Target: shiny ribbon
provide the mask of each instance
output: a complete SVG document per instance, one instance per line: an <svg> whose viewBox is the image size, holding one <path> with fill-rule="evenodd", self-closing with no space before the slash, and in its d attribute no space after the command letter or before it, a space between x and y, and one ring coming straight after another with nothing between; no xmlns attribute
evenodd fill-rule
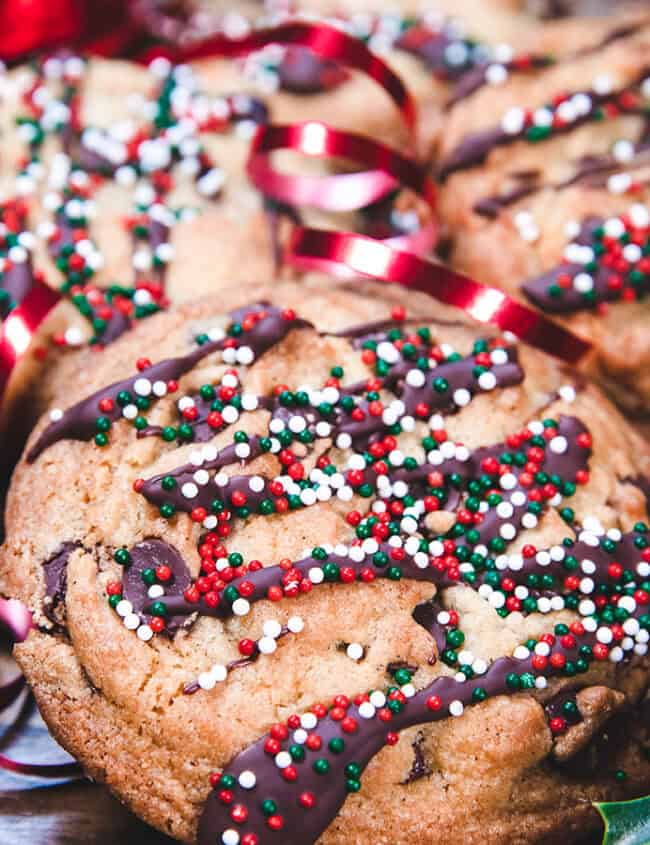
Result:
<svg viewBox="0 0 650 845"><path fill-rule="evenodd" d="M198 43L183 47L163 47L147 52L141 59L146 62L157 55L163 55L176 62L186 62L215 56L228 57L243 55L260 49L271 44L290 44L306 47L322 58L334 60L349 68L365 73L383 87L400 111L407 126L413 132L416 122L416 110L414 102L400 78L360 40L331 25L323 23L290 22L266 29L259 29L242 38L232 38L220 33L210 37Z"/></svg>
<svg viewBox="0 0 650 845"><path fill-rule="evenodd" d="M0 398L2 396L15 366L28 350L35 332L51 310L59 301L61 297L59 293L38 280L34 280L32 288L22 302L13 309L2 323L0 338Z"/></svg>
<svg viewBox="0 0 650 845"><path fill-rule="evenodd" d="M251 146L247 169L252 182L267 196L294 207L306 205L333 212L358 210L380 199L400 185L408 187L424 198L433 211L435 203L435 187L423 168L411 159L373 139L336 129L316 120L285 126L268 125L260 126ZM329 59L366 74L382 86L398 108L411 133L415 132L416 110L414 102L400 78L360 40L327 23L288 22L269 29L259 29L238 40L219 33L189 46L157 48L141 57L148 62L156 55L163 55L176 62L185 62L215 56L224 57L244 55L272 44L294 45L308 48L322 58ZM273 150L288 149L321 158L346 158L373 169L362 172L321 177L283 174L273 168L270 160ZM429 224L416 232L387 239L390 244L422 254L430 252L436 242L438 230L436 224Z"/></svg>
<svg viewBox="0 0 650 845"><path fill-rule="evenodd" d="M338 130L316 120L283 126L273 125L260 125L253 140L247 164L247 172L254 185L267 196L292 207L309 206L331 212L355 211L379 200L400 186L409 188L425 200L433 214L435 210L435 186L423 167L389 147L373 139L350 132ZM290 150L313 157L326 158L342 158L361 163L373 169L360 172L331 175L319 177L283 173L273 168L271 158L273 152L281 149ZM438 228L435 221L422 227L413 233L387 238L384 243L420 254L428 254L436 243ZM347 275L340 266L336 275Z"/></svg>
<svg viewBox="0 0 650 845"><path fill-rule="evenodd" d="M377 201L401 184L412 189L433 206L435 198L435 187L423 168L394 150L367 137L336 129L316 120L288 125L260 125L252 143L247 166L249 176L255 185L265 194L290 205L308 205L322 210L335 212L357 210ZM287 175L273 169L270 162L272 151L286 149L321 158L343 158L368 165L373 169L362 172L321 177Z"/></svg>
<svg viewBox="0 0 650 845"><path fill-rule="evenodd" d="M14 62L27 57L35 52L73 46L91 50L104 55L111 55L124 50L139 33L130 18L129 0L20 0L0 0L0 18L4 24L0 33L0 59L6 62Z"/></svg>
<svg viewBox="0 0 650 845"><path fill-rule="evenodd" d="M388 283L397 283L408 289L421 291L448 305L456 306L479 322L498 326L500 330L510 332L528 344L575 365L589 350L591 345L543 315L516 301L500 290L479 283L442 265L423 259L412 253L397 249L381 241L349 232L335 232L297 227L292 234L286 257L289 262L306 269L332 270L342 267L352 273Z"/></svg>
<svg viewBox="0 0 650 845"><path fill-rule="evenodd" d="M77 763L42 764L21 762L0 754L0 768L20 774L41 778L56 779L75 777L81 776L81 769ZM27 637L32 626L32 616L26 606L16 599L0 599L0 627L6 631L13 642L23 642ZM0 687L0 711L5 710L15 703L24 690L26 685L24 677L18 674L10 681Z"/></svg>

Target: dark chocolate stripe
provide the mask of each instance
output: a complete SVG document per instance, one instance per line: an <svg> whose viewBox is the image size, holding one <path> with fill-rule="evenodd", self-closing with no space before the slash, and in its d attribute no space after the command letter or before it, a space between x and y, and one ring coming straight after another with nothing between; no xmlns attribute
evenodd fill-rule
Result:
<svg viewBox="0 0 650 845"><path fill-rule="evenodd" d="M439 177L443 182L453 173L483 164L491 151L499 146L506 145L525 139L529 126L516 133L507 133L500 125L485 130L468 134L442 162L438 172ZM579 116L574 120L553 128L550 138L555 137L559 134L567 134L594 119L594 112L602 106L617 101L622 94L630 90L647 76L649 70L645 69L639 76L636 82L624 89L606 94L599 94L593 90L584 92L591 100L592 106L588 113ZM625 108L623 114L644 114L643 108Z"/></svg>
<svg viewBox="0 0 650 845"><path fill-rule="evenodd" d="M45 428L36 442L27 454L27 460L32 463L49 446L62 439L89 440L96 434L96 418L102 414L115 421L121 417L121 408L115 400L121 391L131 391L137 379L146 378L152 382L177 380L203 359L214 352L224 348L225 340L207 342L187 355L161 361L128 378L105 387L65 411L61 419L52 422ZM309 326L306 321L284 318L282 310L266 305L253 305L232 311L231 316L234 322L240 321L246 313L263 310L268 316L257 321L251 329L240 334L240 345L248 345L255 354L256 359L273 346L278 343L292 330ZM107 398L113 400L113 410L101 413L98 408L99 401Z"/></svg>

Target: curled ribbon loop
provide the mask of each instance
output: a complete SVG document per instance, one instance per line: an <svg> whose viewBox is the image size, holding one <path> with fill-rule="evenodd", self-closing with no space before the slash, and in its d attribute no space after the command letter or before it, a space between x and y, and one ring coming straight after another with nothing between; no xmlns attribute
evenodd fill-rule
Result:
<svg viewBox="0 0 650 845"><path fill-rule="evenodd" d="M425 198L431 207L434 202L435 188L425 171L413 161L381 143L354 133L338 130L316 120L288 125L260 125L252 144L247 166L249 178L265 194L290 205L308 205L323 210L336 212L357 210L377 201L401 184L410 188ZM271 166L270 159L272 151L286 149L321 158L344 158L369 165L372 169L357 173L318 177L280 173Z"/></svg>
<svg viewBox="0 0 650 845"><path fill-rule="evenodd" d="M399 284L409 289L421 291L446 304L460 308L479 322L496 325L503 331L509 331L528 344L571 363L576 363L590 350L590 344L539 313L516 301L500 290L479 283L442 265L431 262L377 240L349 232L331 232L317 229L297 228L292 233L286 257L289 262L299 267L331 271L343 267L348 271L383 282Z"/></svg>
<svg viewBox="0 0 650 845"><path fill-rule="evenodd" d="M3 394L15 366L27 351L36 331L47 315L60 299L60 294L40 281L35 280L30 291L20 304L10 312L3 322L0 337L0 399Z"/></svg>
<svg viewBox="0 0 650 845"><path fill-rule="evenodd" d="M42 778L61 779L81 776L81 769L77 763L68 763L46 764L21 762L0 754L0 768L19 774ZM14 599L7 600L0 598L0 627L6 631L13 642L23 642L27 637L32 626L32 616L27 607L19 601ZM22 675L18 675L0 687L0 711L8 708L15 703L25 688L25 680Z"/></svg>
<svg viewBox="0 0 650 845"><path fill-rule="evenodd" d="M414 132L416 121L416 110L414 102L400 78L360 40L326 23L289 22L270 28L257 30L242 38L232 38L220 33L192 45L183 47L156 49L154 55L164 55L176 62L184 62L216 56L225 57L244 55L272 44L291 44L309 48L320 57L337 61L349 68L365 73L381 85L399 109L410 131ZM153 56L150 52L143 57L146 62Z"/></svg>

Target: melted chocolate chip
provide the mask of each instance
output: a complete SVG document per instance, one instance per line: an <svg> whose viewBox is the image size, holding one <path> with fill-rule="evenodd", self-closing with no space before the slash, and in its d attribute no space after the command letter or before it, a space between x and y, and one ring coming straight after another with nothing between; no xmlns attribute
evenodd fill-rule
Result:
<svg viewBox="0 0 650 845"><path fill-rule="evenodd" d="M46 589L43 612L49 620L58 625L65 624L65 601L67 586L67 568L69 559L74 550L81 547L80 543L66 541L55 555L43 563Z"/></svg>
<svg viewBox="0 0 650 845"><path fill-rule="evenodd" d="M292 45L286 49L282 60L277 69L278 76L281 89L293 93L302 95L320 93L331 89L341 84L347 78L348 74L342 67L332 60L321 58L307 47Z"/></svg>
<svg viewBox="0 0 650 845"><path fill-rule="evenodd" d="M424 741L424 737L420 735L411 745L414 755L412 766L406 778L401 784L407 785L430 775L432 772L431 768L427 765L423 750Z"/></svg>
<svg viewBox="0 0 650 845"><path fill-rule="evenodd" d="M148 594L149 586L142 577L145 570L154 570L160 566L167 566L171 571L171 578L163 583L164 595L160 600L166 603L169 598L181 596L191 583L191 575L184 559L178 550L166 542L156 538L149 538L135 545L130 551L131 561L126 568L123 580L123 598L131 602L135 613L140 614L146 624L152 619L146 612L152 601ZM165 630L170 634L187 623L187 615L176 615L172 614L165 616Z"/></svg>
<svg viewBox="0 0 650 845"><path fill-rule="evenodd" d="M414 26L407 30L395 43L395 47L410 53L420 59L437 76L444 79L452 79L461 77L471 66L472 60L468 49L466 60L457 64L450 63L447 58L449 45L460 42L458 38L452 37L443 31L435 31L423 26Z"/></svg>
<svg viewBox="0 0 650 845"><path fill-rule="evenodd" d="M545 703L544 708L549 723L553 718L561 718L569 725L576 725L582 721L582 716L577 706L576 691L565 689ZM567 703L574 705L574 707L566 708Z"/></svg>

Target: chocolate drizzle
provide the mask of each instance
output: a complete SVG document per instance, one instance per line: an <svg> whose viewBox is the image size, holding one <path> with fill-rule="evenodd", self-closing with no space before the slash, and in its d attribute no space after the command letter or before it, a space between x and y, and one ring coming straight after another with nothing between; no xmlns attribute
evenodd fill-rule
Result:
<svg viewBox="0 0 650 845"><path fill-rule="evenodd" d="M475 93L488 83L488 76L487 72L490 65L488 61L466 71L457 82L446 105L448 109ZM556 61L550 56L527 56L525 61L513 60L503 63L503 67L507 70L508 74L519 71L529 72L549 67Z"/></svg>
<svg viewBox="0 0 650 845"><path fill-rule="evenodd" d="M89 440L97 433L96 420L101 414L116 422L121 416L122 410L116 399L122 391L131 392L137 379L147 379L151 382L177 380L207 356L226 347L226 340L207 342L187 355L164 360L144 369L137 374L101 389L65 411L60 419L53 421L44 429L34 445L27 453L27 460L32 463L49 446L62 439ZM257 359L273 346L281 341L291 330L308 327L307 321L286 318L280 309L264 304L245 307L231 312L233 322L239 322L246 314L263 312L265 316L257 321L250 330L243 332L240 336L240 343L249 347ZM100 412L98 405L103 398L113 400L112 410Z"/></svg>
<svg viewBox="0 0 650 845"><path fill-rule="evenodd" d="M441 30L437 31L422 25L418 25L410 28L396 41L394 46L417 57L438 77L445 80L452 80L462 77L475 63L470 43ZM465 48L465 57L456 63L449 60L449 48L453 45L459 45L461 50Z"/></svg>
<svg viewBox="0 0 650 845"><path fill-rule="evenodd" d="M34 445L27 453L27 461L34 462L43 451L60 440L68 439L85 441L92 439L97 430L96 422L100 412L97 406L101 400L107 398L113 400L113 410L104 413L114 422L121 417L121 408L116 401L118 394L124 391L132 391L135 383L139 378L148 378L151 382L175 380L195 366L200 360L223 347L223 341L215 341L204 345L188 355L164 360L143 370L137 374L103 388L66 410L60 419L53 421L44 429Z"/></svg>
<svg viewBox="0 0 650 845"><path fill-rule="evenodd" d="M357 725L353 731L345 732L340 719L332 709L318 721L317 732L322 744L314 753L306 747L305 760L294 763L299 776L295 782L286 780L276 762L277 747L284 749L293 741L290 737L274 746L273 753L268 752L266 735L246 748L229 763L224 773L232 779L230 788L234 801L244 803L249 813L241 832L257 834L260 845L271 841L267 819L262 810L262 800L272 797L283 820L282 845L307 845L316 842L335 817L347 797L348 787L343 773L350 764L356 764L355 772L361 773L370 761L386 744L387 723L376 715L360 713L361 705L351 704L346 714ZM534 653L524 657L502 657L493 662L478 681L484 695L477 700L474 692L477 682L440 675L424 688L404 700L400 709L394 709L388 723L392 733L448 718L452 705L456 714L486 697L512 694L512 676L526 677L527 689L535 689ZM199 845L212 845L219 833L232 828L229 804L221 801L218 786L209 796L200 821L198 839ZM590 647L596 643L596 634L587 632L564 644L557 638L550 647L547 675L559 675L563 672L550 658L557 654L567 661L578 661L581 647ZM634 536L626 535L626 553L617 548L617 558L624 565L632 565L639 555L633 544ZM316 758L325 759L338 776L328 778L326 790L322 788L322 776L314 765ZM298 796L307 791L317 796L315 806L308 810L301 810ZM238 784L242 772L252 772L257 780L249 791ZM343 747L334 751L330 745L332 739L343 739Z"/></svg>
<svg viewBox="0 0 650 845"><path fill-rule="evenodd" d="M474 451L464 463L452 457L441 464L422 464L413 469L397 468L391 475L392 482L405 482L411 491L419 494L418 485L423 483L431 472L443 473L449 485L449 478L473 479L479 476L485 459L500 455L507 447L503 443ZM567 450L561 455L548 451L543 466L544 473L571 482L578 471L586 469L590 449L578 444L579 436L587 431L578 419L562 416L558 428L559 436L567 439ZM191 477L192 468L184 467L174 472L178 485L171 491L172 501L179 509L188 510L198 505L205 506L216 497L221 502L227 500L223 492L247 491L254 506L269 495L267 480L259 492L249 488L247 476L233 476L221 487L209 482L198 488L198 495L188 500L174 492ZM366 569L376 578L392 577L390 561L395 559L392 546L387 543L379 546L379 559L374 552L362 554L354 551L350 556L331 554L326 556L327 563L331 564L334 577L331 582L337 584L340 568L345 568L357 577ZM268 566L232 580L229 585L236 591L245 582L247 586L246 599L251 604L266 599L270 587L281 587L287 583L286 569L280 566ZM414 555L401 550L399 557L400 576L410 580L431 582L443 589L458 582L445 570L430 566L427 555ZM188 615L195 612L217 618L228 618L233 614L232 603L223 592L218 602L207 603L204 599L193 602L180 595L164 600L171 615ZM479 536L479 542L486 543L499 535L502 525L507 522L518 530L527 511L526 505L512 505L509 517L501 516L497 509L488 509L476 529ZM525 563L519 571L513 572L512 577L517 584L524 584L530 574L558 574L562 568L561 559L546 567L533 560ZM298 584L305 579L309 580L311 571L322 566L322 559L312 555L292 564L290 580ZM156 505L170 500L160 476L146 483L141 492ZM414 618L436 637L434 622L437 605L423 605L415 609ZM223 449L209 467L219 468L234 457L234 452ZM475 579L473 586L478 589L488 576L484 573ZM453 507L458 505L460 496L452 496ZM525 469L512 469L519 477ZM577 553L587 552L580 545Z"/></svg>
<svg viewBox="0 0 650 845"><path fill-rule="evenodd" d="M170 472L146 480L139 491L154 505L169 503L177 510L189 512L197 506L210 509L216 501L228 505L234 493L243 493L247 498L247 506L257 509L269 496L270 479L262 479L262 483L253 489L250 476L236 475L215 485L215 471L238 461L236 446L229 446L201 466L200 482L195 484L198 466L184 465ZM453 412L458 409L453 396L460 390L481 391L474 358L470 356L441 364L429 371L422 385L417 387L407 382L406 375L414 366L407 358L397 362L382 382L402 400L407 413L413 414L423 402L433 411ZM318 407L292 408L290 412L275 400L272 404L272 420L288 420L290 416L302 416L309 431L317 438L317 422L328 421L328 437L335 439L341 434L349 436L355 448L364 448L373 442L386 427L382 416L369 413L369 402L362 398L347 412L338 406L324 413ZM519 383L524 375L516 360L516 350L510 348L507 363L493 364L494 386L504 387ZM396 469L392 475L392 480L410 483L415 491L425 484L428 474L438 468L425 462L412 470ZM449 474L456 473L464 478L475 469L474 465L451 460L446 462L445 469ZM246 462L262 454L260 438L254 437L249 440L250 453L246 457ZM444 393L436 392L434 382L441 379L448 384ZM377 483L376 473L371 468L366 471L368 483ZM363 385L341 390L345 393L362 391ZM450 503L457 503L458 497L450 490ZM187 497L184 486L190 484L193 495ZM166 478L174 478L175 484L171 490ZM206 412L204 408L198 419L200 426ZM354 417L359 410L363 415L361 419ZM480 454L480 460L489 456L486 452ZM497 454L506 447L496 446Z"/></svg>
<svg viewBox="0 0 650 845"><path fill-rule="evenodd" d="M481 165L496 147L513 143L528 137L530 126L524 126L517 132L507 132L501 125L467 135L441 163L438 174L442 182L455 172ZM644 114L643 107L635 104L625 107L621 105L620 99L622 94L633 89L647 74L647 69L639 75L637 82L625 89L608 93L600 94L593 90L584 92L590 101L590 107L582 114L576 115L574 119L553 126L552 137L570 132L601 115L601 107L614 102L623 114Z"/></svg>
<svg viewBox="0 0 650 845"><path fill-rule="evenodd" d="M250 476L232 476L222 485L215 484L212 478L204 484L197 485L197 495L188 499L182 492L184 485L194 483L197 474L198 466L187 464L174 470L154 477L144 482L140 490L141 494L151 503L159 506L170 501L177 510L188 512L197 506L209 509L214 501L229 502L234 492L245 491L251 504L256 507L269 495L267 481L260 490L251 490L249 483ZM200 466L202 471L217 471L223 467L254 459L263 453L259 442L261 438L253 437L249 439L250 454L245 461L236 456L236 445L230 445L221 450L213 460L207 461ZM172 490L165 489L165 479L173 478L176 483Z"/></svg>
<svg viewBox="0 0 650 845"><path fill-rule="evenodd" d="M277 68L277 72L281 89L296 94L303 95L321 93L339 85L347 79L348 75L344 69L334 61L321 58L307 47L293 45L286 48L282 60Z"/></svg>
<svg viewBox="0 0 650 845"><path fill-rule="evenodd" d="M502 210L533 194L545 189L560 191L577 184L593 188L606 188L609 176L623 170L628 171L633 168L643 166L650 150L650 118L645 118L639 140L634 146L634 159L622 165L613 155L609 154L584 156L576 162L576 169L573 175L558 183L548 183L541 181L539 171L511 175L516 182L514 187L502 193L492 195L478 200L473 207L473 212L490 219L496 219Z"/></svg>
<svg viewBox="0 0 650 845"><path fill-rule="evenodd" d="M584 265L565 260L554 268L538 277L524 283L522 289L528 298L541 309L553 313L569 313L594 307L600 303L616 301L621 298L621 274L618 267L609 261L599 261L594 257L594 262L589 264L588 277L592 283L587 296L572 283L578 275L588 272ZM588 246L595 244L602 235L603 220L599 218L587 218L582 223L579 234L574 240L574 244ZM640 277L637 281L635 295L640 297L650 289L650 274L640 271ZM570 285L561 285L562 279L569 279ZM615 278L619 279L619 285L611 284Z"/></svg>

